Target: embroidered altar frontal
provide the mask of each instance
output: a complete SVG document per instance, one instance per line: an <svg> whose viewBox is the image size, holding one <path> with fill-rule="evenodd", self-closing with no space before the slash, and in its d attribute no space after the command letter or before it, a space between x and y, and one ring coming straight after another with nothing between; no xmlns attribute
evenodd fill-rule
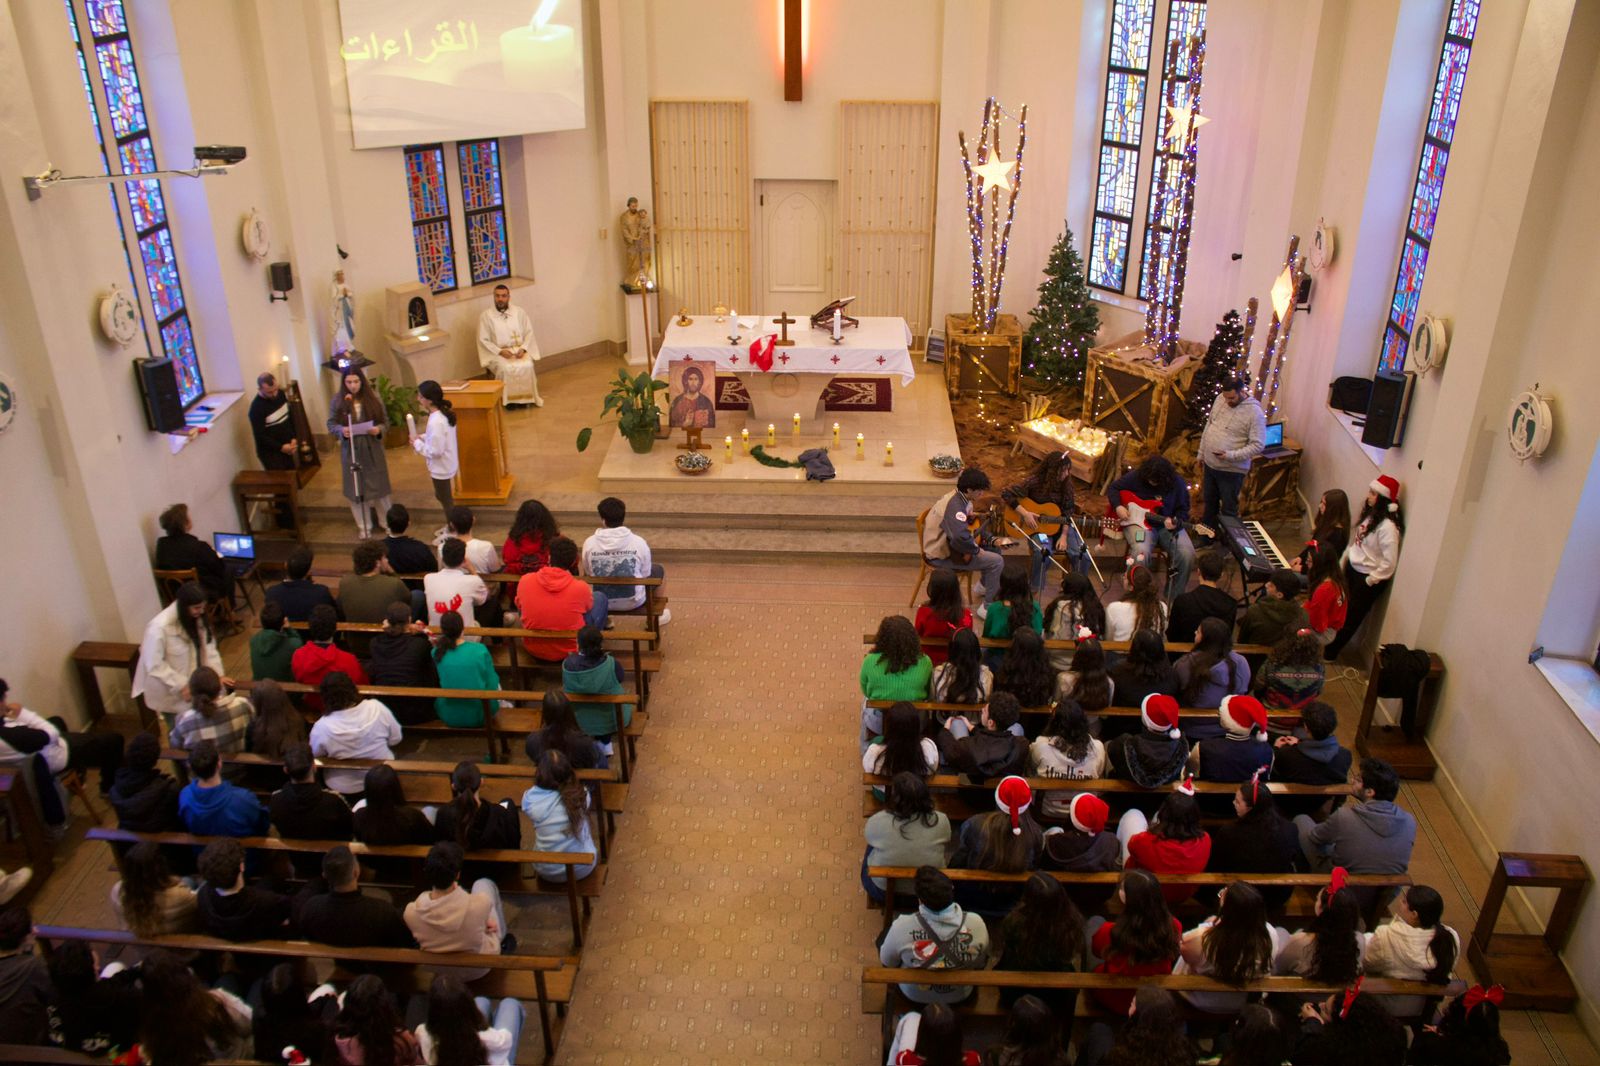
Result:
<svg viewBox="0 0 1600 1066"><path fill-rule="evenodd" d="M893 410L893 391L891 379L884 377L840 376L832 379L823 391L823 409L830 412L888 412ZM715 402L718 411L748 411L750 406L750 398L743 382L736 376L719 374L716 379Z"/></svg>

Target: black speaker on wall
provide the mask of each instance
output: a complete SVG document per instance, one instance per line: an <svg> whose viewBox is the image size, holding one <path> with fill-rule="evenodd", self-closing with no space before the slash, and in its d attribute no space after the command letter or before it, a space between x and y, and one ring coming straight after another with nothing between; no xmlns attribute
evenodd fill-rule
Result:
<svg viewBox="0 0 1600 1066"><path fill-rule="evenodd" d="M272 291L269 295L269 303L279 300L288 300L287 293L293 289L294 285L291 264L287 261L280 261L269 264L269 283Z"/></svg>
<svg viewBox="0 0 1600 1066"><path fill-rule="evenodd" d="M1362 437L1364 444L1386 449L1399 446L1402 440L1409 409L1413 375L1380 373L1374 376Z"/></svg>
<svg viewBox="0 0 1600 1066"><path fill-rule="evenodd" d="M176 367L171 359L134 359L134 366L142 397L148 426L153 432L174 432L185 428L183 408L180 398Z"/></svg>

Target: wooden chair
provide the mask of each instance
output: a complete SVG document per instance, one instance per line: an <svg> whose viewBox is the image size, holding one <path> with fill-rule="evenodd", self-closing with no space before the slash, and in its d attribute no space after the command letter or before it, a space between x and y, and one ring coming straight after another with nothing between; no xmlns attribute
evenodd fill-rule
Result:
<svg viewBox="0 0 1600 1066"><path fill-rule="evenodd" d="M159 599L163 607L170 606L180 586L187 582L198 582L198 574L196 569L188 568L179 570L171 570L153 569L153 575L157 585Z"/></svg>
<svg viewBox="0 0 1600 1066"><path fill-rule="evenodd" d="M57 781L73 796L80 800L88 812L93 821L97 824L101 823L102 818L99 812L91 801L82 776L78 771L70 768L56 774Z"/></svg>
<svg viewBox="0 0 1600 1066"><path fill-rule="evenodd" d="M931 508L924 508L917 516L915 524L920 563L919 575L908 606L915 607L922 587L932 570L940 568L934 566L921 550L926 522ZM966 601L972 603L972 580L974 571L968 569L955 571L965 582Z"/></svg>

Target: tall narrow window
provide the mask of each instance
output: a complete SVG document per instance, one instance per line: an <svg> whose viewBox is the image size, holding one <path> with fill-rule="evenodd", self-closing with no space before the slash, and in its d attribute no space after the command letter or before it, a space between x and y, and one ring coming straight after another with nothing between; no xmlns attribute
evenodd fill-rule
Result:
<svg viewBox="0 0 1600 1066"><path fill-rule="evenodd" d="M1178 42L1177 66L1169 73L1175 84L1174 106L1181 108L1188 104L1191 54L1189 44L1193 38L1205 36L1206 0L1172 0L1168 9L1166 43L1162 51L1163 74L1156 84L1158 95L1153 105L1156 115L1156 141L1148 200L1138 294L1141 299L1150 299L1154 280L1162 276L1163 263L1173 252L1172 230L1176 221L1182 192L1183 146L1163 142L1165 98L1159 95L1169 75L1166 64L1173 42ZM1155 214L1158 199L1164 203L1163 218L1157 218ZM1167 195L1158 198L1157 187L1164 182Z"/></svg>
<svg viewBox="0 0 1600 1066"><path fill-rule="evenodd" d="M408 146L405 150L405 165L419 281L436 293L454 290L457 286L456 270L445 169L445 158L442 144Z"/></svg>
<svg viewBox="0 0 1600 1066"><path fill-rule="evenodd" d="M1156 0L1113 0L1108 67L1090 247L1089 284L1121 293L1125 286L1138 182L1139 151L1143 133L1146 91Z"/></svg>
<svg viewBox="0 0 1600 1066"><path fill-rule="evenodd" d="M466 219L471 283L478 284L510 277L509 257L498 139L460 142L457 147L463 205Z"/></svg>
<svg viewBox="0 0 1600 1066"><path fill-rule="evenodd" d="M1378 367L1379 372L1397 374L1402 372L1416 315L1462 97L1481 0L1452 0L1419 161L1408 221Z"/></svg>
<svg viewBox="0 0 1600 1066"><path fill-rule="evenodd" d="M180 402L187 408L204 394L204 384L181 280L176 251L160 182L154 178L123 183L151 313L160 336L162 350L176 365ZM122 0L82 0L94 54L118 173L154 171L158 167ZM108 174L113 164L100 128L102 119L85 57L81 69ZM69 0L67 8L74 38L84 56L76 11ZM126 227L123 231L125 251L129 242Z"/></svg>

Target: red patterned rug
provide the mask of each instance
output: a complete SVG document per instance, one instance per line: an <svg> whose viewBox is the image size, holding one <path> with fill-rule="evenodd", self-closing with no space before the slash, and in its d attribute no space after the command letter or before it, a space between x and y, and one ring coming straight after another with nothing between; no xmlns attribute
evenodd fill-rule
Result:
<svg viewBox="0 0 1600 1066"><path fill-rule="evenodd" d="M886 377L839 376L832 379L824 391L823 398L824 410L854 412L892 412L892 380ZM749 397L742 382L737 376L718 374L716 378L715 404L718 411L748 411L750 404Z"/></svg>

